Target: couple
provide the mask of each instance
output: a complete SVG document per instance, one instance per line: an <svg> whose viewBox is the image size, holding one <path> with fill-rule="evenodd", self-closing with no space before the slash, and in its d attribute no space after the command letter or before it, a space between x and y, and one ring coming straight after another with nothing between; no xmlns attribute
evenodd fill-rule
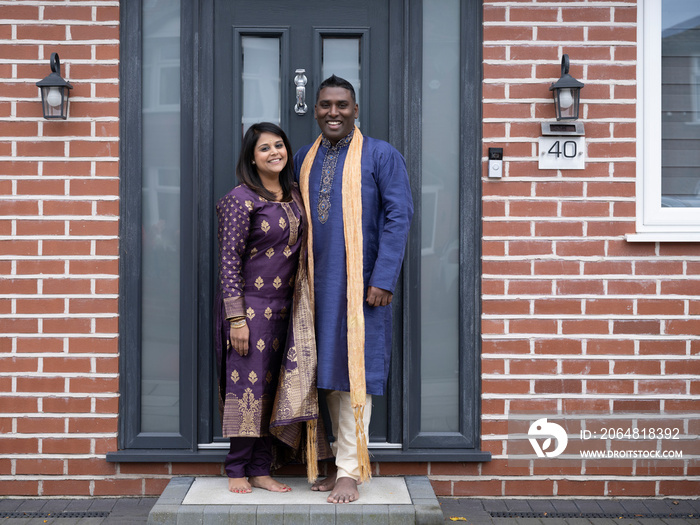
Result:
<svg viewBox="0 0 700 525"><path fill-rule="evenodd" d="M240 183L217 203L220 275L217 303L217 341L223 433L231 442L225 465L230 491L243 494L255 487L283 493L292 489L270 476L271 467L293 459L305 461L310 482L317 478L317 460L335 456L336 473L312 485L312 490L329 491L328 503L347 503L359 499L357 485L371 476L367 446L372 396L385 393L391 350L391 301L401 266L413 209L410 187L403 157L389 143L363 136L354 123L359 113L354 90L349 82L334 75L320 83L313 112L322 133L313 144L302 148L292 159L291 145L281 128L271 123L255 124L246 132L236 173ZM318 408L318 391L325 395L334 438L330 452Z"/></svg>

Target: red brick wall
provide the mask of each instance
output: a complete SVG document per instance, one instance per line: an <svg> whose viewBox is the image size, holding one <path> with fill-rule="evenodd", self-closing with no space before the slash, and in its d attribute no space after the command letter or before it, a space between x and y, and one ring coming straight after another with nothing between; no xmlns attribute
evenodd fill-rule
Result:
<svg viewBox="0 0 700 525"><path fill-rule="evenodd" d="M484 165L483 189L482 446L493 453L493 461L465 469L466 477L454 477L461 472L453 467L444 475L430 472L437 491L454 495L560 495L628 496L697 495L700 491L696 459L688 458L698 447L684 442L685 460L665 463L663 468L642 469L631 460L617 463L582 461L542 468L542 461L519 468L507 463L509 421L530 411L551 415L630 413L649 411L664 414L698 412L700 359L698 281L700 248L697 244L629 243L624 236L635 232L636 80L637 9L635 1L591 1L585 5L551 1L518 2L484 1L483 147L504 147L504 179L487 179ZM586 170L538 170L538 143L541 121L554 121L554 108L548 86L559 78L562 53L570 55L572 76L586 84L581 93L587 150ZM697 440L698 420L680 421Z"/></svg>
<svg viewBox="0 0 700 525"><path fill-rule="evenodd" d="M629 244L623 235L635 231L635 164L636 2L527 2L484 1L484 147L504 147L505 178L494 181L483 177L483 358L482 447L494 455L490 463L422 463L374 465L375 475L425 474L440 495L695 495L699 493L697 464L685 459L664 470L584 464L546 469L507 465L508 419L530 408L561 415L576 410L698 412L700 340L698 336L700 248L692 244ZM118 407L118 120L119 2L103 0L62 4L15 1L0 6L0 266L0 495L158 495L172 475L223 475L219 464L117 464L105 462L105 452L116 450ZM561 53L570 54L573 76L587 84L582 93L588 157L585 171L538 171L537 146L541 121L554 119L549 84L558 78ZM63 76L74 85L69 121L53 122L42 119L36 82L48 74L50 52L59 52ZM697 420L685 423L687 433L699 434Z"/></svg>
<svg viewBox="0 0 700 525"><path fill-rule="evenodd" d="M118 467L104 461L105 453L116 448L118 401L118 285L119 3L115 1L76 2L72 5L21 1L1 3L0 11L0 275L0 495L118 494L113 478ZM73 84L68 121L43 120L37 82L50 73L49 60L52 51L60 55L62 76ZM142 482L128 491L142 493Z"/></svg>

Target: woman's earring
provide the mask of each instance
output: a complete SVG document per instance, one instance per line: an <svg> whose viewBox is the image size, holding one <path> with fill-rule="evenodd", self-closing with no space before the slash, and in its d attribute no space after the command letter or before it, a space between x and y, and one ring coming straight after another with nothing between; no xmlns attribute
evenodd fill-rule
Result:
<svg viewBox="0 0 700 525"><path fill-rule="evenodd" d="M251 162L253 163L251 164L256 165L256 162L254 161Z"/></svg>

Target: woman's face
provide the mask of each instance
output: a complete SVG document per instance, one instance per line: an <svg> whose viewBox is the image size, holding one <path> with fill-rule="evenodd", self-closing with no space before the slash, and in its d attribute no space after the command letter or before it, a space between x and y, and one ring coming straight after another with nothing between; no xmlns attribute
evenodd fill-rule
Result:
<svg viewBox="0 0 700 525"><path fill-rule="evenodd" d="M261 178L271 178L277 180L280 173L286 165L288 158L286 147L281 137L268 132L264 132L260 134L254 150L254 160L258 173Z"/></svg>

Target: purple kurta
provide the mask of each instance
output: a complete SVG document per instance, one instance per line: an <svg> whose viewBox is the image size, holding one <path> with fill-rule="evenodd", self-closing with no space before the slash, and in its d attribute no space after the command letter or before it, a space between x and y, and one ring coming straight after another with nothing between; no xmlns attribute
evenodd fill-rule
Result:
<svg viewBox="0 0 700 525"><path fill-rule="evenodd" d="M223 437L261 436L268 435L270 419L288 330L302 235L302 213L295 202L272 202L261 197L245 185L238 185L217 203L217 213L219 221L218 233L220 249L220 289L218 301L219 324L217 332L224 351L220 383L223 405ZM229 326L228 318L246 316L250 334L250 348L247 356L242 357L232 348L227 349Z"/></svg>

